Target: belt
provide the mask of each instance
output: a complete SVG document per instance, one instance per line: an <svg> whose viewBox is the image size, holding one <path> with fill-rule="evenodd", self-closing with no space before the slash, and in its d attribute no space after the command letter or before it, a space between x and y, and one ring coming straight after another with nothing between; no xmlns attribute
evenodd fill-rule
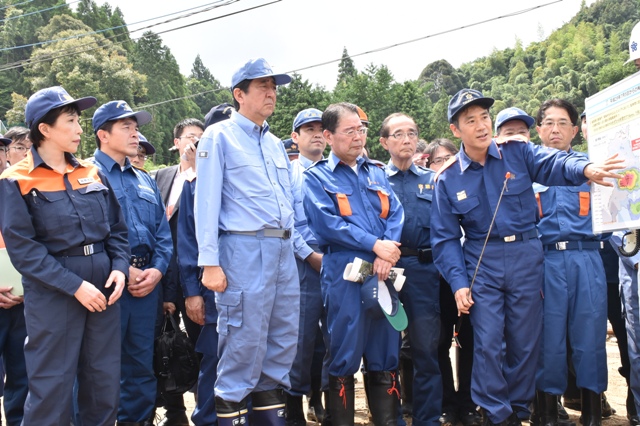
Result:
<svg viewBox="0 0 640 426"><path fill-rule="evenodd" d="M413 249L405 247L400 247L401 256L417 256L420 263L428 263L433 262L433 257L431 248L423 249Z"/></svg>
<svg viewBox="0 0 640 426"><path fill-rule="evenodd" d="M94 254L103 252L104 248L103 242L95 243L77 247L66 250L55 255L57 257L85 256L90 256Z"/></svg>
<svg viewBox="0 0 640 426"><path fill-rule="evenodd" d="M283 229L268 228L258 231L221 231L222 234L242 235L251 236L255 236L259 238L276 238L287 239L291 238L292 233L292 229Z"/></svg>
<svg viewBox="0 0 640 426"><path fill-rule="evenodd" d="M550 244L544 245L545 251L553 251L576 250L598 250L604 248L604 243L601 241L561 241L554 244Z"/></svg>
<svg viewBox="0 0 640 426"><path fill-rule="evenodd" d="M487 240L490 242L502 242L507 243L532 239L538 239L538 234L537 229L533 229L524 233L511 235L503 237L491 237Z"/></svg>
<svg viewBox="0 0 640 426"><path fill-rule="evenodd" d="M137 268L141 268L146 266L150 264L150 260L151 256L150 253L146 253L148 254L140 255L132 255L130 259L130 265Z"/></svg>

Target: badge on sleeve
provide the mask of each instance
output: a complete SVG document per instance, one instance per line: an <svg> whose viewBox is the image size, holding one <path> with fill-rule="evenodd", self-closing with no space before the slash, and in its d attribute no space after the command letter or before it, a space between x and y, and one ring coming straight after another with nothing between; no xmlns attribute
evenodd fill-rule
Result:
<svg viewBox="0 0 640 426"><path fill-rule="evenodd" d="M208 158L208 151L198 151L198 157L201 158Z"/></svg>
<svg viewBox="0 0 640 426"><path fill-rule="evenodd" d="M465 200L467 197L466 192L463 190L457 193L457 200L460 201Z"/></svg>

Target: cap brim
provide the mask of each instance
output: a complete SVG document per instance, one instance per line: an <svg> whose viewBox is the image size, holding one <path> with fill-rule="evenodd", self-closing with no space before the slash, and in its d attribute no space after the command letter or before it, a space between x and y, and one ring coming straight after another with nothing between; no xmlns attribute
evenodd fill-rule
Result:
<svg viewBox="0 0 640 426"><path fill-rule="evenodd" d="M406 329L408 325L408 318L396 290L386 282L380 281L378 283L378 301L382 311L394 329L398 331L402 331Z"/></svg>
<svg viewBox="0 0 640 426"><path fill-rule="evenodd" d="M97 103L97 99L94 97L86 97L78 99L77 99L72 102L69 102L69 104L76 104L78 107L80 111L82 111L88 109L92 107Z"/></svg>
<svg viewBox="0 0 640 426"><path fill-rule="evenodd" d="M136 112L129 112L116 117L111 118L106 122L111 122L131 117L135 117L137 121L138 127L149 123L153 119L150 113L146 111L138 111Z"/></svg>
<svg viewBox="0 0 640 426"><path fill-rule="evenodd" d="M464 110L469 107L474 105L478 105L488 109L495 103L495 99L486 97L481 97L483 98L478 98L471 101L465 104L456 111L456 113L452 115L449 121L451 124L455 120L456 116L457 116Z"/></svg>
<svg viewBox="0 0 640 426"><path fill-rule="evenodd" d="M147 155L151 155L155 153L156 151L156 150L153 146L153 145L148 142L140 141L139 144L140 145L144 147Z"/></svg>
<svg viewBox="0 0 640 426"><path fill-rule="evenodd" d="M0 142L1 142L6 145L8 145L12 143L12 140L9 138L0 137Z"/></svg>
<svg viewBox="0 0 640 426"><path fill-rule="evenodd" d="M517 115L509 117L498 125L496 126L496 130L498 129L506 123L511 122L509 121L519 120L525 122L525 124L529 127L527 128L531 128L535 122L534 118L528 115Z"/></svg>

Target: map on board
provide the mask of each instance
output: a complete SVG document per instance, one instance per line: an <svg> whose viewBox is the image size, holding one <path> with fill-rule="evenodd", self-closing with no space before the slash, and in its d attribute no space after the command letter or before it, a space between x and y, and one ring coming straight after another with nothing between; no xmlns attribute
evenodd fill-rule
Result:
<svg viewBox="0 0 640 426"><path fill-rule="evenodd" d="M587 113L589 158L593 162L598 163L615 154L625 160L624 168L617 172L622 177L613 183L614 187L605 187L597 185L591 185L593 227L594 233L640 228L640 72L631 76L586 99L585 104Z"/></svg>

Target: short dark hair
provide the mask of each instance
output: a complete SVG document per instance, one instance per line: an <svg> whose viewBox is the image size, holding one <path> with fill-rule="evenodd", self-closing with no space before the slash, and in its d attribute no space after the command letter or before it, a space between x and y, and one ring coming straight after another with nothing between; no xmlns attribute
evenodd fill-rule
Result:
<svg viewBox="0 0 640 426"><path fill-rule="evenodd" d="M428 167L430 164L437 149L441 147L449 151L454 155L458 153L459 151L452 141L446 138L437 138L430 142L426 149L424 153L428 154L426 165Z"/></svg>
<svg viewBox="0 0 640 426"><path fill-rule="evenodd" d="M174 127L173 132L174 139L176 138L180 138L185 128L191 126L199 127L203 131L205 130L203 122L195 118L188 118L181 121Z"/></svg>
<svg viewBox="0 0 640 426"><path fill-rule="evenodd" d="M240 107L240 105L236 99L234 94L233 93L235 89L236 88L240 89L243 93L248 93L249 87L251 83L252 80L248 79L244 79L246 80L243 80L234 87L232 89L233 104L236 111L239 111Z"/></svg>
<svg viewBox="0 0 640 426"><path fill-rule="evenodd" d="M392 113L384 119L381 125L380 134L381 137L388 138L389 134L389 121L395 118L400 117L405 117L413 121L419 133L419 129L415 119L407 114L403 113Z"/></svg>
<svg viewBox="0 0 640 426"><path fill-rule="evenodd" d="M98 130L103 130L109 133L111 133L114 124L117 120L113 121L108 121L103 124L99 129L95 131L96 144L98 149L102 148L101 147L101 142L99 137L98 136Z"/></svg>
<svg viewBox="0 0 640 426"><path fill-rule="evenodd" d="M80 116L81 112L76 103L75 104L64 105L60 107L52 109L45 114L41 119L32 124L29 130L29 138L37 149L45 138L38 128L39 124L43 123L51 126L55 123L59 116L65 113L74 113L74 112Z"/></svg>
<svg viewBox="0 0 640 426"><path fill-rule="evenodd" d="M12 143L16 143L21 142L26 139L29 135L30 130L28 128L20 126L14 126L9 129L4 135L4 137L12 140Z"/></svg>
<svg viewBox="0 0 640 426"><path fill-rule="evenodd" d="M575 126L578 120L579 115L577 110L574 105L564 99L554 98L544 101L540 107L536 116L536 124L540 126L545 117L545 113L548 108L554 107L564 109L568 113L571 123Z"/></svg>
<svg viewBox="0 0 640 426"><path fill-rule="evenodd" d="M356 105L350 103L344 102L329 105L325 110L322 115L322 126L323 130L327 130L332 133L335 132L339 121L341 117L347 113L352 113L358 116L358 111Z"/></svg>

